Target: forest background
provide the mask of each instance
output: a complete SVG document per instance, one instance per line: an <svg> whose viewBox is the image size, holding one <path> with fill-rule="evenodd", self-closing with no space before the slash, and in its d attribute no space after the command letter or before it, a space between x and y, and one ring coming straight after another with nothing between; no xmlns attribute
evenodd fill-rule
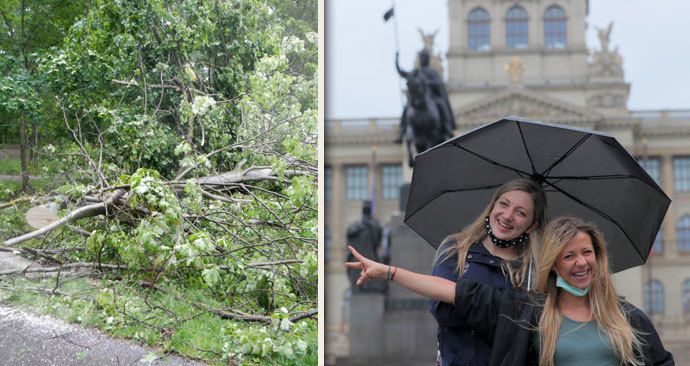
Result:
<svg viewBox="0 0 690 366"><path fill-rule="evenodd" d="M19 157L0 156L0 175L22 178L0 180L0 252L19 254L36 262L30 269L0 271L0 303L26 307L176 353L218 364L317 364L317 279L317 0L7 0L0 2L0 147L17 149ZM57 212L54 220L40 230L26 225L26 211L39 205Z"/></svg>

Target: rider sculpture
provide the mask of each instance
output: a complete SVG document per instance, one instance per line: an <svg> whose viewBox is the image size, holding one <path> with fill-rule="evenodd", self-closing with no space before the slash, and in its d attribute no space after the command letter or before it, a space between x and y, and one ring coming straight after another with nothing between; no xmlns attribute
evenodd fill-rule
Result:
<svg viewBox="0 0 690 366"><path fill-rule="evenodd" d="M404 137L408 150L408 163L412 168L414 161L414 155L422 152L452 137L456 126L444 84L438 73L429 65L430 57L429 50L425 48L419 52L419 67L410 72L401 70L398 61L398 54L396 54L396 68L401 77L407 79L407 102L401 118L400 134L397 141L401 142Z"/></svg>

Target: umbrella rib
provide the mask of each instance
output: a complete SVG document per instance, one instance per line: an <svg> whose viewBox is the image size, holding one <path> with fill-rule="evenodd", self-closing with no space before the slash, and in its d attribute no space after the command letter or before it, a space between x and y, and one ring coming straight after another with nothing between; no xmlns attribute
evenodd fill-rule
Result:
<svg viewBox="0 0 690 366"><path fill-rule="evenodd" d="M553 168L564 160L570 155L593 134L589 133L584 136L578 141L564 154L548 168L541 174L542 176L546 177Z"/></svg>
<svg viewBox="0 0 690 366"><path fill-rule="evenodd" d="M588 176L552 176L548 177L551 181L552 184L558 183L563 180L587 180L594 181L599 180L622 179L634 179L639 181L658 192L665 196L666 194L658 188L651 185L640 177L635 175L629 175L621 174L619 175L610 175Z"/></svg>
<svg viewBox="0 0 690 366"><path fill-rule="evenodd" d="M523 132L521 124L516 122L516 124L520 133L520 136L526 153L532 169L532 174L536 174L536 169L534 165L534 163L529 150L526 144L525 138Z"/></svg>
<svg viewBox="0 0 690 366"><path fill-rule="evenodd" d="M521 170L502 164L487 157L481 155L481 154L477 153L459 145L460 144L454 144L452 145L473 155L474 155L479 158L490 163L513 171L521 176L525 175L529 176L530 174Z"/></svg>
<svg viewBox="0 0 690 366"><path fill-rule="evenodd" d="M594 212L598 214L605 219L609 221L619 228L621 231L629 241L631 243L635 243L632 239L624 229L620 225L617 221L602 211L587 203L581 200L560 188L556 186L549 182L545 183L554 188L566 196L572 199L583 206ZM632 245L635 250L640 258L644 258L643 254L640 251L635 245Z"/></svg>
<svg viewBox="0 0 690 366"><path fill-rule="evenodd" d="M619 179L626 178L639 179L639 177L633 175L627 174L613 174L611 175L604 175L582 176L549 176L548 179L561 180L598 180Z"/></svg>

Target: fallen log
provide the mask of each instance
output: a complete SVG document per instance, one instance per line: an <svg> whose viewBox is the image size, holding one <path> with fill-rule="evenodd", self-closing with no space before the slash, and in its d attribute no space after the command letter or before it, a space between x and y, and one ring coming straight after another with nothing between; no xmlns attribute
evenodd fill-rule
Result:
<svg viewBox="0 0 690 366"><path fill-rule="evenodd" d="M95 216L106 213L108 208L125 194L125 190L118 190L110 197L106 201L99 203L81 207L71 212L61 219L53 222L49 225L42 228L14 238L6 240L3 244L6 246L12 246L33 238L46 234L57 228L70 222L76 221L82 218Z"/></svg>

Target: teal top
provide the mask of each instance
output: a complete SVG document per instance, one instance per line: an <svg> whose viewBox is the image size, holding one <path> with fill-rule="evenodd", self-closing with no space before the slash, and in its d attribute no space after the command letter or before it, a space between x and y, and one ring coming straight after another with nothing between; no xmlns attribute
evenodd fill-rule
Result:
<svg viewBox="0 0 690 366"><path fill-rule="evenodd" d="M599 331L595 321L582 322L574 321L563 315L562 318L554 356L554 366L578 366L582 365L593 366L619 366L620 362L610 345L610 340L607 334ZM532 342L539 348L538 334L533 332Z"/></svg>

